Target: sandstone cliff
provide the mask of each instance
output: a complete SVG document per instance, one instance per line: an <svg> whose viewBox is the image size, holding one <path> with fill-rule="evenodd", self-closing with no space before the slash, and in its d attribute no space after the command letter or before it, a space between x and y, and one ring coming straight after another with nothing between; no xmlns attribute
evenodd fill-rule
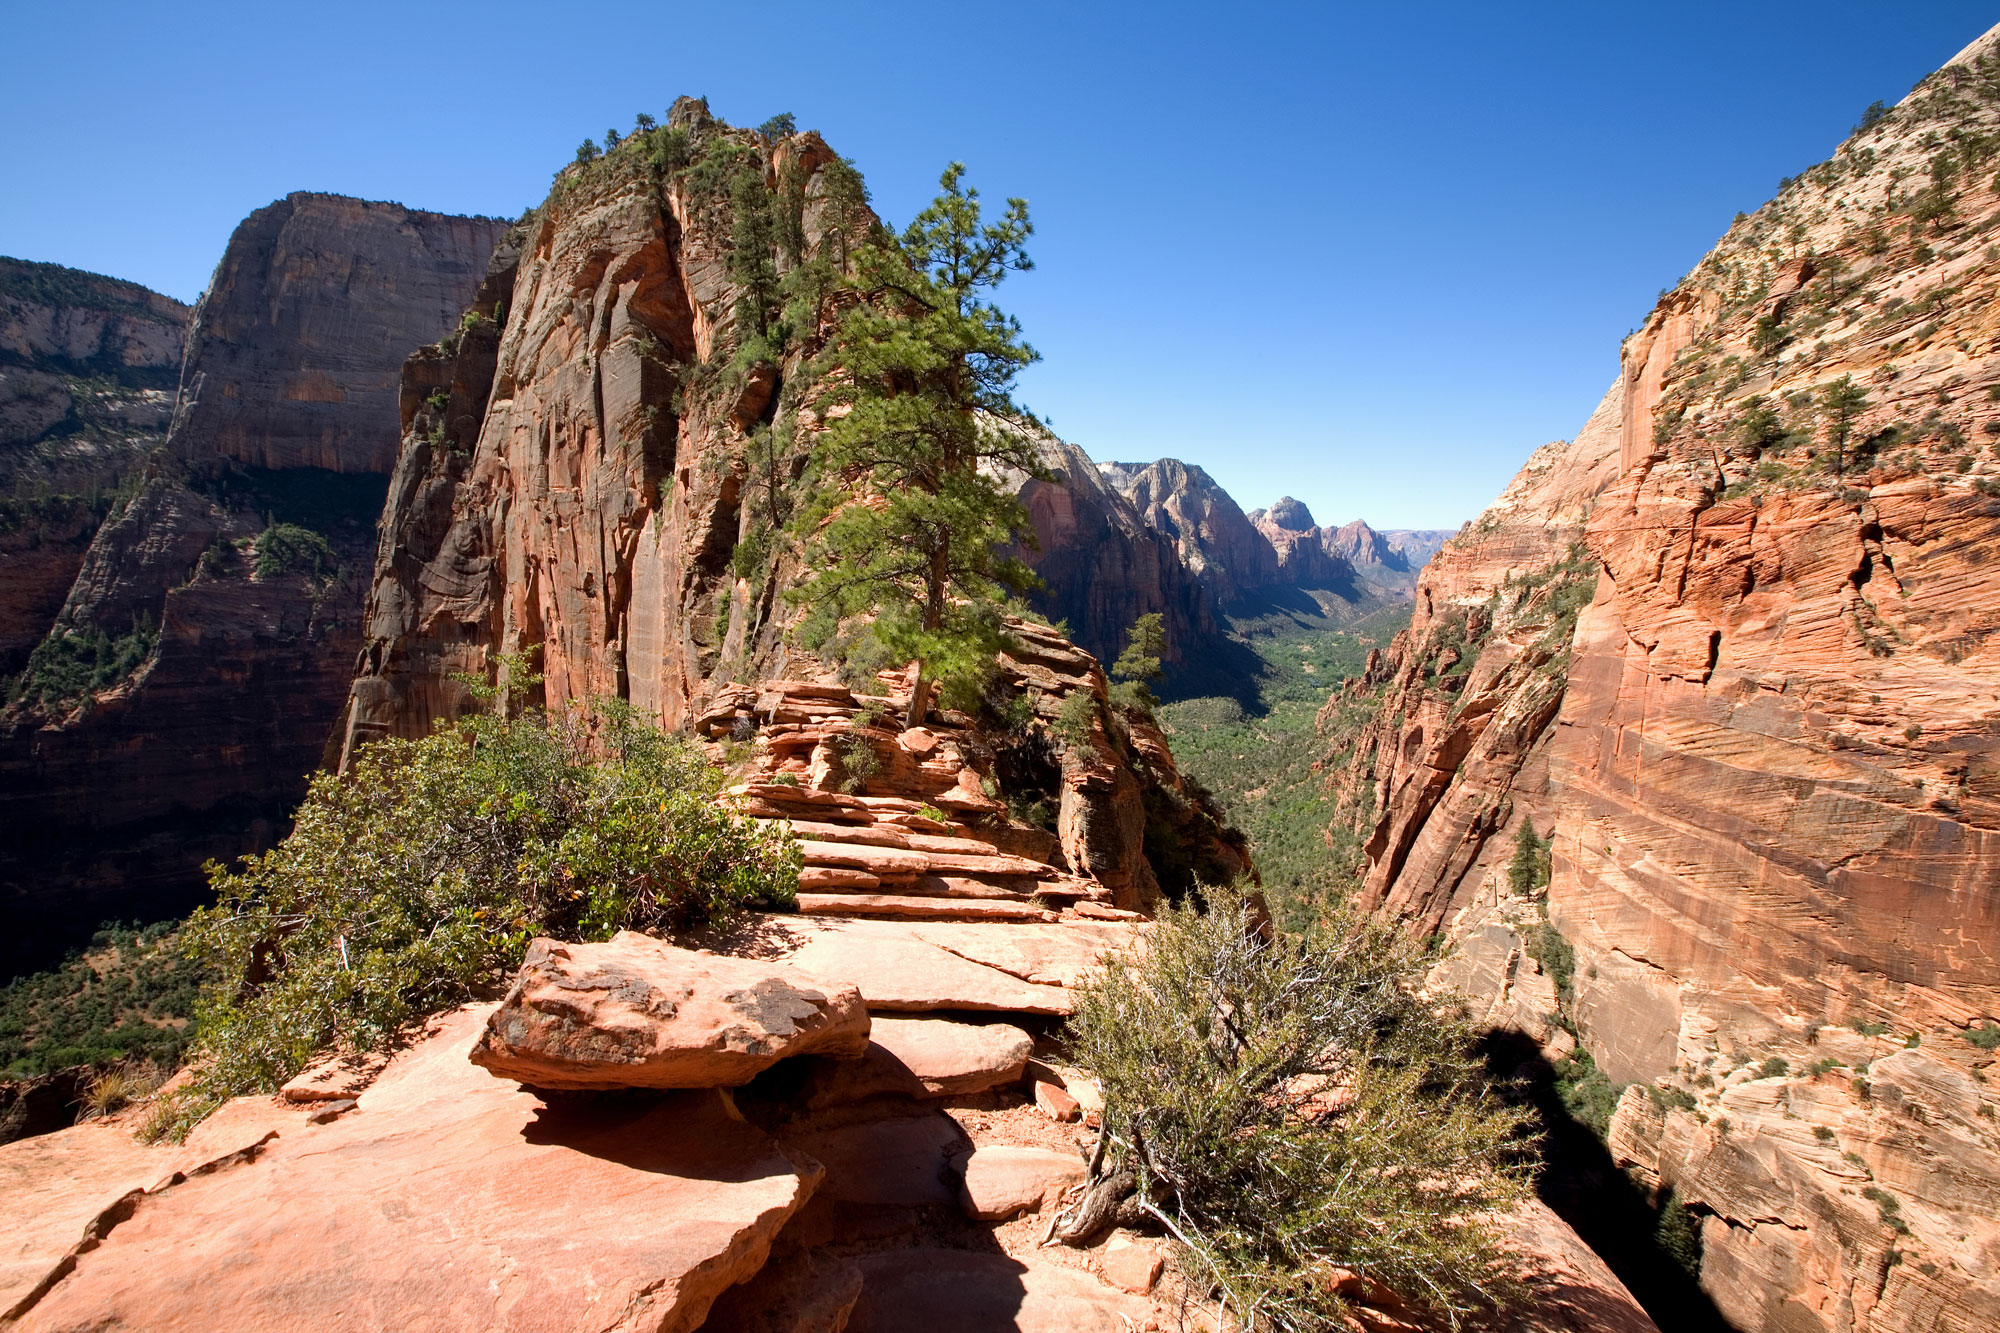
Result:
<svg viewBox="0 0 2000 1333"><path fill-rule="evenodd" d="M1419 589L1418 624L1369 675L1384 696L1334 776L1352 801L1366 856L1365 900L1457 942L1445 973L1499 1020L1565 1045L1556 1015L1625 1092L1610 1130L1615 1155L1686 1202L1700 1218L1703 1283L1723 1314L1744 1330L1984 1329L2000 1321L2000 1103L1987 1082L2000 1003L2000 654L1995 647L2000 511L2000 360L1993 348L1999 205L1990 168L2000 113L2000 65L1991 33L1729 233L1624 346L1619 384L1574 446L1538 455L1500 504L1431 563ZM1547 898L1511 899L1501 868L1524 813L1555 834ZM1574 976L1544 974L1523 941L1549 960L1542 914L1574 951Z"/></svg>
<svg viewBox="0 0 2000 1333"><path fill-rule="evenodd" d="M603 161L565 168L531 225L497 252L475 311L500 310L503 320L469 319L455 340L416 353L403 369L403 448L389 492L341 754L382 735L417 735L467 706L467 679L498 679L517 653L533 655L543 701L617 697L668 730L685 726L735 745L759 737L773 778L809 778L806 794L827 786L832 759L880 730L871 707L787 637L801 611L788 598L801 557L779 530L798 503L817 424L817 360L834 317L831 285L852 243L876 225L856 176L812 133L769 140L716 122L699 102L682 99L666 127L634 136ZM1096 743L1046 741L1065 698L1081 690L1102 701L1106 688L1096 660L1067 641L1023 622L1020 648L992 688L992 716L947 718L968 733L923 766L882 735L881 756L906 787L920 769L943 784L916 799L967 800L994 825L980 836L1098 885L1107 903L1128 911L1187 888L1193 870L1231 876L1244 866L1241 847L1179 778L1163 740L1145 724L1100 720ZM1058 612L1075 597L1079 639L1114 650L1138 613L1166 609L1188 636L1216 632L1199 590L1127 505L1098 485L1087 457L1049 437L1044 449L1062 482L1024 482ZM802 313L757 332L759 259ZM759 806L775 817L796 786L759 784ZM910 914L902 875L891 875L882 910ZM775 681L808 681L806 701L788 705Z"/></svg>
<svg viewBox="0 0 2000 1333"><path fill-rule="evenodd" d="M396 432L393 383L406 354L456 324L506 223L443 216L326 195L299 194L257 212L238 229L190 325L170 437L93 535L0 724L0 821L11 831L0 857L0 894L23 931L9 942L9 956L41 957L75 930L111 917L168 915L191 905L205 856L233 857L281 829L321 754L347 692L367 566ZM157 358L159 349L106 331L96 345Z"/></svg>
<svg viewBox="0 0 2000 1333"><path fill-rule="evenodd" d="M190 311L180 303L138 285L53 265L0 258L0 675L14 676L50 627L78 570L95 528L116 501L120 486L166 434Z"/></svg>

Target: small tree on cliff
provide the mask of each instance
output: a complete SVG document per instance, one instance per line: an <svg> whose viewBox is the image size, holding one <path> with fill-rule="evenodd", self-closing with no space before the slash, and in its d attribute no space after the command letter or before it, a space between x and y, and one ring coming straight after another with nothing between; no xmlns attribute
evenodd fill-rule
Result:
<svg viewBox="0 0 2000 1333"><path fill-rule="evenodd" d="M1829 440L1833 453L1833 469L1837 475L1844 472L1847 459L1847 448L1856 421L1868 405L1868 397L1864 389L1854 383L1850 375L1844 375L1824 386L1818 403L1825 415Z"/></svg>
<svg viewBox="0 0 2000 1333"><path fill-rule="evenodd" d="M829 425L815 451L820 500L800 515L817 570L794 595L810 609L803 636L814 647L829 641L845 621L872 616L865 632L875 661L917 664L906 725L919 724L940 681L949 689L982 680L1005 641L998 614L1008 597L1038 585L1032 571L1003 551L1032 538L1026 510L992 475L1001 468L1046 476L1012 391L1016 375L1038 355L1022 341L1019 324L984 298L1007 274L1032 267L1023 245L1032 231L1025 201L1011 198L1000 222L982 223L978 191L963 187L964 166L954 162L941 177L941 192L898 238L879 236L857 253L850 289L856 297L830 350Z"/></svg>
<svg viewBox="0 0 2000 1333"><path fill-rule="evenodd" d="M1113 665L1112 672L1117 681L1112 688L1113 702L1129 709L1150 713L1160 702L1149 686L1162 677L1165 635L1163 614L1155 612L1139 616L1128 631L1126 646Z"/></svg>
<svg viewBox="0 0 2000 1333"><path fill-rule="evenodd" d="M1537 836L1531 819L1524 815L1516 840L1514 854L1509 866L1508 875L1510 891L1517 896L1527 896L1547 883L1547 854L1549 843Z"/></svg>

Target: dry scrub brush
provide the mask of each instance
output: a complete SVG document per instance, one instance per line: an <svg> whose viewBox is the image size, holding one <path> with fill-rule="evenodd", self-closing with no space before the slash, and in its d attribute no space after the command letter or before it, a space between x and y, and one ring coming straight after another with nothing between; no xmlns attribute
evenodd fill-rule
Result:
<svg viewBox="0 0 2000 1333"><path fill-rule="evenodd" d="M1077 1056L1104 1084L1104 1125L1088 1189L1051 1229L1077 1243L1114 1222L1154 1221L1178 1239L1189 1276L1209 1283L1245 1329L1293 1331L1343 1327L1339 1268L1386 1289L1428 1316L1457 1325L1466 1314L1516 1297L1501 1263L1491 1216L1523 1196L1532 1167L1522 1114L1495 1101L1471 1052L1473 1030L1460 1014L1416 994L1421 955L1382 926L1348 915L1295 934L1274 934L1241 893L1210 890L1208 910L1167 909L1135 961L1110 960L1102 977L1082 991L1071 1027Z"/></svg>

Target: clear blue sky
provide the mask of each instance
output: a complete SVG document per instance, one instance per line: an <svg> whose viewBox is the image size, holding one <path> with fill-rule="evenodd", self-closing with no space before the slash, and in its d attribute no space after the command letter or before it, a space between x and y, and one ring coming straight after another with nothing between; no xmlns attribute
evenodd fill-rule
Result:
<svg viewBox="0 0 2000 1333"><path fill-rule="evenodd" d="M883 214L900 224L923 202L947 160L963 158L986 195L1032 201L1039 267L1000 291L1047 359L1026 376L1024 398L1099 459L1184 458L1205 467L1249 509L1294 493L1324 522L1361 516L1380 526L1452 526L1480 510L1537 444L1574 433L1615 371L1617 342L1742 209L1755 209L1786 176L1826 156L1871 99L1893 100L1997 19L2000 5L1863 3L1108 5L515 4L120 4L10 4L8 76L0 85L0 253L102 270L192 301L245 213L298 188L340 192L448 211L513 215L537 201L579 140L692 91L736 124L788 110L863 168Z"/></svg>

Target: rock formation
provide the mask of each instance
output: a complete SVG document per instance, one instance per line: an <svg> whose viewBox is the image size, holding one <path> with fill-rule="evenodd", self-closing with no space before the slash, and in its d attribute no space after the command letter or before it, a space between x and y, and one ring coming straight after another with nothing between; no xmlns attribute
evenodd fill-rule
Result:
<svg viewBox="0 0 2000 1333"><path fill-rule="evenodd" d="M0 259L0 676L13 677L48 631L79 569L96 526L118 499L121 484L166 435L190 311L178 302L131 283L48 264Z"/></svg>
<svg viewBox="0 0 2000 1333"><path fill-rule="evenodd" d="M11 832L0 855L0 893L23 932L8 941L9 958L38 959L104 919L182 911L195 899L201 860L244 852L282 828L319 759L348 690L366 568L396 432L392 385L405 355L456 324L506 223L437 215L332 196L297 194L259 211L238 228L191 323L169 440L131 483L136 492L99 526L0 726L0 819ZM142 359L163 354L154 340L104 327L95 346ZM142 332L159 312L146 304Z"/></svg>
<svg viewBox="0 0 2000 1333"><path fill-rule="evenodd" d="M2000 1323L2000 1101L1988 1080L2000 1027L2000 656L1995 647L2000 511L2000 359L1993 351L1996 256L1984 239L2000 215L1988 161L2000 114L2000 62L1990 33L1730 232L1624 345L1620 381L1576 442L1539 452L1503 498L1433 561L1419 586L1417 622L1325 716L1340 738L1334 778L1361 833L1367 902L1457 943L1444 971L1498 1021L1566 1045L1554 1012L1625 1093L1610 1127L1613 1153L1698 1216L1704 1288L1742 1330L1968 1329ZM1547 897L1512 898L1503 868L1524 815L1555 834ZM1574 952L1574 976L1544 972L1543 917Z"/></svg>

